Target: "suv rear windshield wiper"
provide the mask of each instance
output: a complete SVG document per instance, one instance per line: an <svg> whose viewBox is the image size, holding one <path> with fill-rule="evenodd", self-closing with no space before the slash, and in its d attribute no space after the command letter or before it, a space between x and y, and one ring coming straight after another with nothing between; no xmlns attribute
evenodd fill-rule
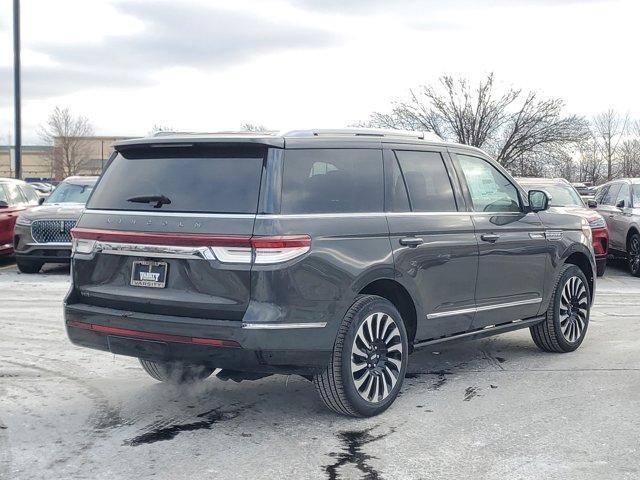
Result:
<svg viewBox="0 0 640 480"><path fill-rule="evenodd" d="M127 199L128 202L139 203L155 203L154 208L160 208L164 205L171 204L171 200L163 195L148 195L144 196L137 196Z"/></svg>

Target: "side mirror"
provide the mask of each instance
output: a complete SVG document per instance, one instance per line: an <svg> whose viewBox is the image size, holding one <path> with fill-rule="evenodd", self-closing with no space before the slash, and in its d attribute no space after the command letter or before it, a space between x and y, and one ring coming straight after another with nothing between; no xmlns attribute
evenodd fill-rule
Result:
<svg viewBox="0 0 640 480"><path fill-rule="evenodd" d="M616 207L621 209L625 207L625 202L624 200L625 199L621 200L616 203Z"/></svg>
<svg viewBox="0 0 640 480"><path fill-rule="evenodd" d="M597 201L592 199L588 199L590 200L587 200L587 206L592 209L598 208L597 207Z"/></svg>
<svg viewBox="0 0 640 480"><path fill-rule="evenodd" d="M550 199L546 192L539 190L530 190L528 193L528 198L529 204L531 211L536 212L547 210L549 207Z"/></svg>
<svg viewBox="0 0 640 480"><path fill-rule="evenodd" d="M44 203L45 199L45 197L40 197L38 200L38 204L41 205Z"/></svg>
<svg viewBox="0 0 640 480"><path fill-rule="evenodd" d="M9 207L8 203L4 201L0 201L0 209L5 209Z"/></svg>

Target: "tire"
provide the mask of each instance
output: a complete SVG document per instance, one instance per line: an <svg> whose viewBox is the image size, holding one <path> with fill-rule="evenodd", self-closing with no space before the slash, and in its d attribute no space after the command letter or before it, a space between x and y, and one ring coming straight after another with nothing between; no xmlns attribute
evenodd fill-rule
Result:
<svg viewBox="0 0 640 480"><path fill-rule="evenodd" d="M629 268L630 272L633 276L640 277L640 234L634 232L629 239L627 246L627 255Z"/></svg>
<svg viewBox="0 0 640 480"><path fill-rule="evenodd" d="M191 383L203 380L209 377L215 369L210 367L196 365L192 365L175 362L162 362L147 360L140 358L139 361L146 373L156 380L167 383L178 384Z"/></svg>
<svg viewBox="0 0 640 480"><path fill-rule="evenodd" d="M546 314L545 320L529 328L535 344L543 351L550 352L564 353L576 350L581 344L587 332L589 320L591 294L587 280L582 271L576 265L564 264L555 282L553 293Z"/></svg>
<svg viewBox="0 0 640 480"><path fill-rule="evenodd" d="M329 364L323 371L315 375L313 380L317 391L325 406L336 413L356 417L370 417L381 413L391 405L400 391L406 371L408 359L408 341L405 326L400 314L391 302L381 297L370 295L359 295L346 313L340 325Z"/></svg>
<svg viewBox="0 0 640 480"><path fill-rule="evenodd" d="M598 277L600 277L604 276L607 267L607 263L606 259L604 259L596 262L596 272Z"/></svg>
<svg viewBox="0 0 640 480"><path fill-rule="evenodd" d="M23 260L16 260L16 262L18 269L21 273L30 274L34 274L39 273L44 263L42 262Z"/></svg>

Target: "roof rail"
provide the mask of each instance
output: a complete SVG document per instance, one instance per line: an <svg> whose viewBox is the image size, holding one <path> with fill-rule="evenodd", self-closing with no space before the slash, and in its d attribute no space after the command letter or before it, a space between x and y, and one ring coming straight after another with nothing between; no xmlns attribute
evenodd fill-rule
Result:
<svg viewBox="0 0 640 480"><path fill-rule="evenodd" d="M281 136L288 137L308 137L331 136L360 136L369 137L392 138L401 138L436 141L443 141L438 135L432 132L410 131L387 129L353 128L345 129L322 129L294 130L280 133Z"/></svg>

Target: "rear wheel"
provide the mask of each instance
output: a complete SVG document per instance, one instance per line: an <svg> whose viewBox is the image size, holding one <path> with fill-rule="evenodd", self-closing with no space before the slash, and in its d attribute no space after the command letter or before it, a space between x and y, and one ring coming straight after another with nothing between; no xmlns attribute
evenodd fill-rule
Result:
<svg viewBox="0 0 640 480"><path fill-rule="evenodd" d="M529 328L536 346L545 351L562 353L574 351L578 348L584 339L588 327L590 308L590 295L588 283L582 271L576 265L566 264L562 268L556 282L553 294L544 321Z"/></svg>
<svg viewBox="0 0 640 480"><path fill-rule="evenodd" d="M43 262L24 260L16 260L17 267L21 273L32 274L38 273L41 269L44 263Z"/></svg>
<svg viewBox="0 0 640 480"><path fill-rule="evenodd" d="M335 343L331 361L324 371L314 377L314 383L323 402L329 409L342 414L357 417L366 417L376 415L384 411L393 403L401 388L407 366L408 346L407 334L402 318L396 308L386 299L372 295L364 295L358 297L343 318Z"/></svg>
<svg viewBox="0 0 640 480"><path fill-rule="evenodd" d="M140 359L139 360L144 370L153 378L159 381L169 383L179 384L195 382L203 380L209 377L215 369L210 367L186 364L178 362L162 362Z"/></svg>
<svg viewBox="0 0 640 480"><path fill-rule="evenodd" d="M627 254L629 266L630 271L632 275L636 276L640 276L640 234L634 233L630 238L628 242L627 249Z"/></svg>

